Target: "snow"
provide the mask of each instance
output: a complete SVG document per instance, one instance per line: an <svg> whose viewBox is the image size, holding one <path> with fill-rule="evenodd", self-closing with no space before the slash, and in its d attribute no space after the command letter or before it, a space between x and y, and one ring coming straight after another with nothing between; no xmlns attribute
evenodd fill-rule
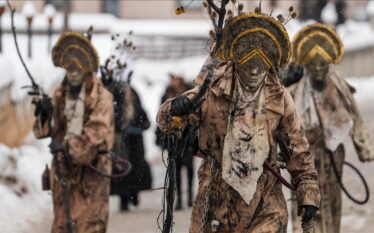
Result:
<svg viewBox="0 0 374 233"><path fill-rule="evenodd" d="M373 101L374 99L374 95L373 91L374 87L374 76L370 77L351 78L347 78L346 81L355 88L356 88L357 92L355 95L355 98L357 102L362 102Z"/></svg>
<svg viewBox="0 0 374 233"><path fill-rule="evenodd" d="M364 49L369 47L373 47L374 45L374 32L369 22L358 22L351 20L347 20L345 24L341 25L337 28L337 31L341 37L342 40L346 50L348 51Z"/></svg>
<svg viewBox="0 0 374 233"><path fill-rule="evenodd" d="M56 10L54 6L50 4L46 4L48 5L45 5L43 12L43 14L44 14L48 17L52 17L56 14Z"/></svg>
<svg viewBox="0 0 374 233"><path fill-rule="evenodd" d="M52 219L52 200L49 193L41 191L41 174L46 164L50 163L51 157L47 149L48 140L37 141L30 137L28 144L22 146L18 148L10 149L3 145L0 145L0 173L1 177L14 177L17 181L13 184L6 184L4 179L0 179L0 198L1 196L0 226L1 232L30 232L30 228L34 232L39 232L40 223L45 223L48 227Z"/></svg>
<svg viewBox="0 0 374 233"><path fill-rule="evenodd" d="M0 90L12 83L14 70L12 64L8 58L3 55L0 55L0 70L5 74L9 74L7 75L3 75L0 80Z"/></svg>
<svg viewBox="0 0 374 233"><path fill-rule="evenodd" d="M374 15L374 1L369 1L368 4L367 9L368 13L370 16Z"/></svg>
<svg viewBox="0 0 374 233"><path fill-rule="evenodd" d="M336 8L334 3L330 2L326 4L326 5L323 9L321 13L321 17L323 22L330 25L334 25L337 21L338 20L338 16L336 12Z"/></svg>
<svg viewBox="0 0 374 233"><path fill-rule="evenodd" d="M24 3L22 8L22 12L25 16L29 17L33 17L37 12L35 5L32 1L28 1Z"/></svg>

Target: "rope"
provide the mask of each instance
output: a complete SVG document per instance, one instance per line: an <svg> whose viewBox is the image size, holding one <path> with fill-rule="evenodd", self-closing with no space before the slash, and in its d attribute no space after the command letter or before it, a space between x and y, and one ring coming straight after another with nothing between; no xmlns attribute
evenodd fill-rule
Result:
<svg viewBox="0 0 374 233"><path fill-rule="evenodd" d="M358 168L357 168L352 164L348 162L347 163L345 160L343 164L349 167L357 173L363 184L365 189L365 197L363 200L359 200L354 197L353 196L347 189L343 183L341 176L340 176L332 153L330 153L329 152L330 158L334 172L339 184L341 187L343 191L350 200L357 204L362 205L366 204L369 200L370 196L370 191L367 182L362 174L359 170Z"/></svg>
<svg viewBox="0 0 374 233"><path fill-rule="evenodd" d="M128 175L132 169L132 164L127 160L120 158L112 153L113 152L108 152L111 156L113 163L126 167L126 169L123 169L122 172L113 175L105 173L97 169L92 163L88 165L89 168L96 173L104 177L111 178L122 178Z"/></svg>

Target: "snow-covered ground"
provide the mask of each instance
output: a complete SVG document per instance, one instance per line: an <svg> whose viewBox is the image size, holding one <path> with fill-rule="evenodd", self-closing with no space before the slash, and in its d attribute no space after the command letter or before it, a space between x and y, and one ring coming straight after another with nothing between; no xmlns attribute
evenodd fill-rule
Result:
<svg viewBox="0 0 374 233"><path fill-rule="evenodd" d="M12 149L0 144L0 204L1 208L0 215L0 231L6 233L46 232L46 229L50 228L52 217L52 202L50 194L41 190L41 174L46 165L50 163L51 157L47 146L49 140L42 140L38 141L30 135L23 146Z"/></svg>

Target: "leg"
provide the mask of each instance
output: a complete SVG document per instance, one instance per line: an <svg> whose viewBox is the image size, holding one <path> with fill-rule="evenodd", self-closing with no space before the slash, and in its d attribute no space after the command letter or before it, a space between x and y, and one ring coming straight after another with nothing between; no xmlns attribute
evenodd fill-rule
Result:
<svg viewBox="0 0 374 233"><path fill-rule="evenodd" d="M189 164L187 168L188 178L188 206L191 207L192 207L193 203L193 184L194 172L194 168L193 159L190 164Z"/></svg>
<svg viewBox="0 0 374 233"><path fill-rule="evenodd" d="M128 205L128 199L126 195L121 195L120 198L120 203L121 201L120 206L120 210L124 212L127 212L129 210Z"/></svg>
<svg viewBox="0 0 374 233"><path fill-rule="evenodd" d="M134 206L138 206L139 202L138 197L138 192L135 192L131 194L131 198Z"/></svg>

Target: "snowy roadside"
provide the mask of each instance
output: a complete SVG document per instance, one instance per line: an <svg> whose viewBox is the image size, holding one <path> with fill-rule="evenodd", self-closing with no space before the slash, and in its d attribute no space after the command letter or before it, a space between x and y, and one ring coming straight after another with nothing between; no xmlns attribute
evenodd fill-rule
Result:
<svg viewBox="0 0 374 233"><path fill-rule="evenodd" d="M41 190L41 174L44 169L46 164L50 163L51 156L48 150L48 140L36 141L37 140L30 136L22 147L12 149L0 144L0 204L1 208L0 215L0 231L8 233L12 232L16 233L31 232L45 232L45 230L50 228L52 217L52 204L50 194Z"/></svg>

